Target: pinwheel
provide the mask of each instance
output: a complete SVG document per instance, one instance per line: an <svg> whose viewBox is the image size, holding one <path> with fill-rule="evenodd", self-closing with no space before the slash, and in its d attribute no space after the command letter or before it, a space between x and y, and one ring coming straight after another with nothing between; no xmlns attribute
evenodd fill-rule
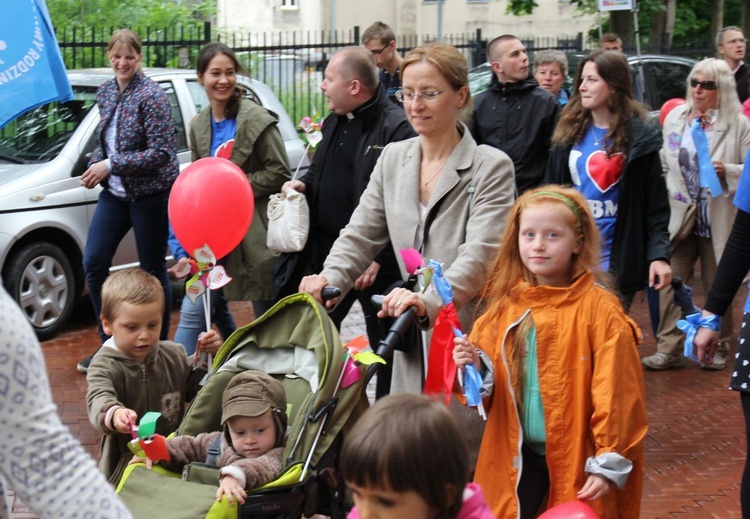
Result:
<svg viewBox="0 0 750 519"><path fill-rule="evenodd" d="M155 433L156 427L156 423L161 414L157 412L147 412L140 420L139 425L135 425L128 421L131 431L131 440L128 444L128 448L135 456L147 458L152 461L168 461L170 457L166 444L165 438L161 435Z"/></svg>
<svg viewBox="0 0 750 519"><path fill-rule="evenodd" d="M206 291L220 289L232 280L222 265L216 265L216 258L207 243L204 246L194 250L191 259L187 262L179 262L169 269L176 279L181 279L191 275L193 276L186 282L185 289L188 297L193 304L203 294L204 313L206 322L206 330L211 330L211 296ZM212 362L210 354L208 360L208 370L210 373ZM194 365L200 356L196 355L194 359Z"/></svg>

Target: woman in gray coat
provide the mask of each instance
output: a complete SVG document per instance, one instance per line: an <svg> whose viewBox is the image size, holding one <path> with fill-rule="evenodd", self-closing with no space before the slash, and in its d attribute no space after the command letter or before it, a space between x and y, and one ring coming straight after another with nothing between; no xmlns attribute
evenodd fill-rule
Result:
<svg viewBox="0 0 750 519"><path fill-rule="evenodd" d="M364 193L349 223L335 242L320 274L303 278L300 288L320 300L320 291L327 285L338 286L345 294L376 255L390 240L395 250L414 247L421 251L423 257L443 263L445 277L451 286L463 330L468 333L474 321L477 295L486 281L489 265L497 253L504 224L515 197L514 169L511 161L505 153L491 147L477 145L461 118L472 110L468 86L468 65L460 52L449 44L431 43L416 48L407 55L401 66L402 88L398 95L404 104L407 116L418 137L390 144L384 149ZM430 330L443 303L436 292L417 293L404 289L396 289L385 297L380 315L396 317L409 306L417 307L420 326ZM394 352L392 391L420 392L424 381L422 362L427 352L412 351L408 353ZM476 417L477 413L472 409L462 420ZM409 275L399 257L402 276ZM481 426L468 428L481 434ZM478 446L478 437L469 441ZM453 406L462 414L467 410Z"/></svg>

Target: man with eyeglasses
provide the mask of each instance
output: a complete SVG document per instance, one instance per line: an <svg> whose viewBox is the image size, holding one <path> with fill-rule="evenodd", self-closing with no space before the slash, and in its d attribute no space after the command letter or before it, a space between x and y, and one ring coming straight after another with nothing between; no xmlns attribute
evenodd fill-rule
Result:
<svg viewBox="0 0 750 519"><path fill-rule="evenodd" d="M310 208L310 228L307 244L301 252L280 255L274 272L278 299L297 292L302 277L322 272L324 262L334 242L351 217L369 181L370 176L383 149L387 144L416 136L401 105L396 106L388 100L383 89L379 87L378 70L369 51L363 47L353 46L340 49L333 56L326 67L321 87L331 112L322 123L322 139L315 152L309 170L301 179L287 182L282 188L283 193L288 186L305 194ZM338 328L355 300L359 300L364 312L370 344L377 344L380 335L377 313L370 300L371 294L384 294L394 282L402 280L393 249L390 245L382 251L371 265L356 281L354 287L330 315ZM390 378L381 391L385 370L378 372L378 395L386 394L390 386Z"/></svg>
<svg viewBox="0 0 750 519"><path fill-rule="evenodd" d="M747 44L747 40L744 36L742 29L736 26L727 26L720 30L716 37L716 41L717 49L722 58L727 62L733 72L737 86L737 92L741 103L748 99L749 95L750 83L748 76L750 69L744 62Z"/></svg>
<svg viewBox="0 0 750 519"><path fill-rule="evenodd" d="M554 95L541 88L529 71L529 61L525 46L516 36L504 35L491 40L487 49L487 57L494 73L488 90L473 98L475 108L472 116L471 132L477 143L490 145L508 154L514 163L516 184L518 195L540 184L544 176L549 153L551 137L556 124L559 105Z"/></svg>
<svg viewBox="0 0 750 519"><path fill-rule="evenodd" d="M394 31L385 23L377 21L365 30L362 37L362 44L372 54L376 64L380 71L380 86L385 90L387 97L401 109L401 102L397 99L395 94L401 87L400 68L403 58L397 49Z"/></svg>

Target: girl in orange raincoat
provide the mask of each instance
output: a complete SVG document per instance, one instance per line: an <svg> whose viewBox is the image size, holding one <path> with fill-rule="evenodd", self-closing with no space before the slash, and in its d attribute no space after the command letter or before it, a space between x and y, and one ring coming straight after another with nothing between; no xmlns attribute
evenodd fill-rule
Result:
<svg viewBox="0 0 750 519"><path fill-rule="evenodd" d="M491 395L485 397L488 419L474 479L485 491L487 501L497 518L532 518L545 509L576 499L587 501L603 518L638 518L643 480L643 442L647 429L644 386L637 346L641 333L633 321L625 314L617 297L599 283L607 284L599 268L599 232L585 201L576 190L549 185L528 192L517 200L504 233L502 245L483 293L488 305L469 337L455 339L454 359L460 368L473 361L484 374L486 383L494 375Z"/></svg>

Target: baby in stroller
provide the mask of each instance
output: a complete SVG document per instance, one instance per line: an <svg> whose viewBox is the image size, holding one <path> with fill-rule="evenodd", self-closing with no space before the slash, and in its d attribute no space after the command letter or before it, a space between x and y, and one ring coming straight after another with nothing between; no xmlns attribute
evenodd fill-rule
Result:
<svg viewBox="0 0 750 519"><path fill-rule="evenodd" d="M240 503L244 503L247 489L253 489L274 480L283 471L283 456L287 422L285 390L282 383L262 371L245 371L234 376L227 385L222 396L222 412L221 423L223 431L203 433L196 436L177 436L166 441L171 460L159 463L168 470L181 472L188 463L211 461L209 456L213 454L216 458L214 463L219 469L220 483L215 495L218 502L225 494L229 503L233 505L235 498ZM149 460L135 457L131 463L147 462L150 467Z"/></svg>

